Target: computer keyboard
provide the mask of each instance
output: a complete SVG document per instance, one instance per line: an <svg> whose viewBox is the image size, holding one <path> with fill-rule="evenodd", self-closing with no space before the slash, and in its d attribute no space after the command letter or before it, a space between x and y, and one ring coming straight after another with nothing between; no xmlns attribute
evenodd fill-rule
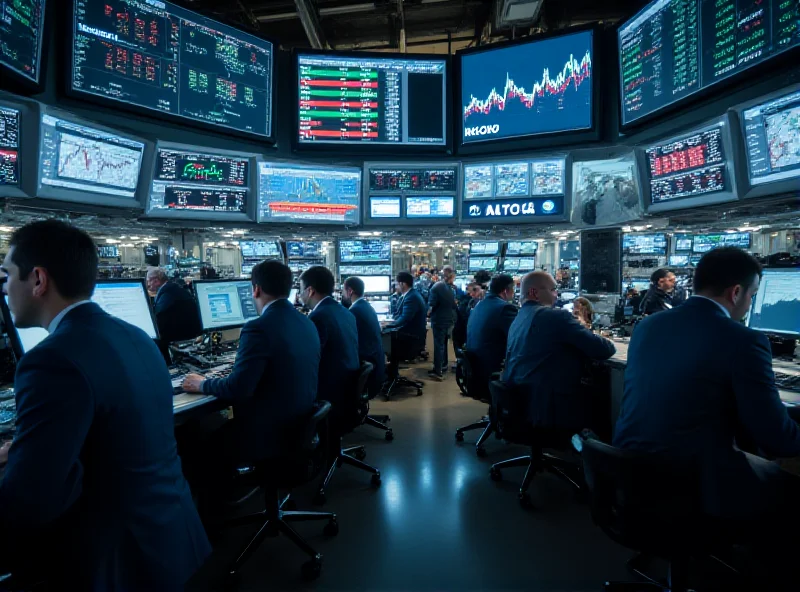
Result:
<svg viewBox="0 0 800 592"><path fill-rule="evenodd" d="M196 371L181 365L170 367L170 373L173 390L173 394L176 395L183 392L182 385L186 375ZM202 370L202 375L207 379L228 377L233 367L233 363L223 363L215 366L207 370Z"/></svg>
<svg viewBox="0 0 800 592"><path fill-rule="evenodd" d="M780 372L775 372L776 385L781 389L796 392L800 392L800 375L788 374Z"/></svg>

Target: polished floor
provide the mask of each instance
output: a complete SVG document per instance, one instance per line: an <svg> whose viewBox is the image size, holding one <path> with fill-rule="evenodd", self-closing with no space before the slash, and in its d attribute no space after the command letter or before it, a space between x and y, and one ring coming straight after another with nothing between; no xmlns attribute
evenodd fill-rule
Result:
<svg viewBox="0 0 800 592"><path fill-rule="evenodd" d="M505 470L503 483L489 480L490 463L526 453L524 449L491 438L487 443L488 458L478 459L473 448L478 432L467 433L464 443L454 443L455 428L470 423L485 413L485 406L460 395L452 374L442 383L427 381L422 398L409 389L390 401L374 400L372 412L389 414L396 439L386 442L381 431L363 426L346 439L346 444L366 444L367 462L381 469L382 486L372 488L369 474L347 466L338 469L330 486L325 510L337 512L340 531L337 537L327 538L322 533L324 523L303 523L295 527L324 556L322 576L312 584L302 580L300 569L307 557L285 538L268 538L241 573L241 590L260 590L513 591L583 592L601 590L604 580L631 579L624 565L632 553L611 542L592 522L587 505L577 502L569 487L552 475L538 475L531 488L535 509L520 508L515 493L524 469ZM242 527L224 534L215 544L214 554L190 585L189 590L218 590L227 566L254 531L253 527ZM315 489L311 486L294 493L300 509L318 509L310 503ZM427 363L405 371L418 380L426 378Z"/></svg>

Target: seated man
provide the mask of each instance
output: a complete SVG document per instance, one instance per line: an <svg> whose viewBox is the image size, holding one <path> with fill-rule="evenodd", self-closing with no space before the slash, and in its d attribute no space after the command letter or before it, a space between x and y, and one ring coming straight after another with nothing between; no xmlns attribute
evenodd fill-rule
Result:
<svg viewBox="0 0 800 592"><path fill-rule="evenodd" d="M365 289L364 281L354 275L345 280L343 288L343 304L348 306L356 321L358 340L359 358L372 364L373 370L370 376L368 386L370 398L377 396L382 389L385 379L385 356L382 343L381 327L375 311L363 297Z"/></svg>
<svg viewBox="0 0 800 592"><path fill-rule="evenodd" d="M384 330L396 332L396 337L393 341L393 348L390 354L391 365L387 373L390 378L397 376L398 364L406 355L412 354L416 350L421 351L424 347L427 328L427 306L422 296L413 286L413 276L407 272L399 272L396 277L397 286L400 286L401 298L398 314L393 321L384 326Z"/></svg>
<svg viewBox="0 0 800 592"><path fill-rule="evenodd" d="M593 333L578 322L568 311L552 308L557 298L556 282L548 273L537 271L524 276L521 283L521 308L509 331L503 380L510 385L523 385L529 390L528 419L535 426L571 429L586 428L591 420L592 402L585 399L581 384L581 375L584 364L588 359L603 360L610 358L617 350L612 342Z"/></svg>
<svg viewBox="0 0 800 592"><path fill-rule="evenodd" d="M477 365L473 369L475 381L480 384L488 384L492 374L501 370L506 350L509 330L518 313L517 307L512 304L515 288L514 280L511 276L502 274L494 277L491 281L489 291L483 300L479 301L469 316L466 345L467 351L474 355Z"/></svg>
<svg viewBox="0 0 800 592"><path fill-rule="evenodd" d="M629 346L624 395L613 443L622 448L665 453L688 467L694 467L700 475L706 511L712 515L768 524L785 523L780 514L794 515L800 480L781 471L777 465L737 450L734 437L740 427L768 455L778 457L800 457L800 428L788 415L775 386L769 342L765 336L740 324L760 284L761 266L752 256L738 249L726 246L707 253L697 266L694 277L695 295L679 307L644 319L635 330Z"/></svg>
<svg viewBox="0 0 800 592"><path fill-rule="evenodd" d="M154 311L160 337L167 344L177 341L181 341L195 338L202 333L201 322L197 305L190 292L174 282L170 282L165 272L160 267L148 270L146 277L146 284L148 292L154 296Z"/></svg>
<svg viewBox="0 0 800 592"><path fill-rule="evenodd" d="M355 318L332 297L335 281L332 273L327 268L320 266L313 266L300 275L300 298L304 305L311 310L309 317L317 329L321 348L318 382L318 399L328 401L333 405L332 413L337 414L337 405L341 405L344 397L351 395L354 387L354 377L360 366L358 333Z"/></svg>
<svg viewBox="0 0 800 592"><path fill-rule="evenodd" d="M0 487L0 560L16 570L19 560L49 564L36 567L36 574L47 576L52 590L179 590L212 552L181 468L175 438L170 374L153 340L140 329L108 314L90 300L96 284L98 265L97 248L86 233L53 219L24 226L12 235L3 267L6 277L4 288L17 328L42 327L51 334L24 355L17 365L15 380L17 420L15 437L8 454L8 463Z"/></svg>

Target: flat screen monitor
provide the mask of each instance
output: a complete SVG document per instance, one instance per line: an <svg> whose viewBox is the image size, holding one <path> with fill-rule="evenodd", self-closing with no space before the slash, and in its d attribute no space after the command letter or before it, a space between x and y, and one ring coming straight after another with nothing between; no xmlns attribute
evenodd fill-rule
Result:
<svg viewBox="0 0 800 592"><path fill-rule="evenodd" d="M693 248L693 244L694 240L693 236L688 234L674 234L674 243L675 241L674 249L676 253L687 252L691 252Z"/></svg>
<svg viewBox="0 0 800 592"><path fill-rule="evenodd" d="M401 197L378 196L380 197L373 196L369 198L370 218L375 219L399 219L401 216Z"/></svg>
<svg viewBox="0 0 800 592"><path fill-rule="evenodd" d="M470 256L479 255L495 255L499 254L500 244L498 241L483 241L479 242L474 242L470 243Z"/></svg>
<svg viewBox="0 0 800 592"><path fill-rule="evenodd" d="M668 261L669 266L674 267L686 267L690 266L690 255L670 255Z"/></svg>
<svg viewBox="0 0 800 592"><path fill-rule="evenodd" d="M99 305L105 312L141 329L152 339L158 339L158 333L153 314L149 297L144 282L140 280L99 280L92 296L92 301Z"/></svg>
<svg viewBox="0 0 800 592"><path fill-rule="evenodd" d="M20 188L20 164L19 160L20 150L20 122L21 115L19 110L11 107L0 104L0 195L4 195L4 188Z"/></svg>
<svg viewBox="0 0 800 592"><path fill-rule="evenodd" d="M581 161L573 163L573 198L572 223L579 226L597 227L618 225L625 222L641 219L643 215L634 159L632 155L609 159Z"/></svg>
<svg viewBox="0 0 800 592"><path fill-rule="evenodd" d="M451 196L433 197L435 196L408 196L406 199L406 217L409 219L438 219L443 220L455 218L455 197Z"/></svg>
<svg viewBox="0 0 800 592"><path fill-rule="evenodd" d="M439 56L414 56L402 54L352 54L312 53L303 51L296 54L298 100L296 141L301 147L316 144L355 144L437 148L443 150L448 145L447 96L448 75L446 58Z"/></svg>
<svg viewBox="0 0 800 592"><path fill-rule="evenodd" d="M491 257L474 257L470 256L468 264L468 272L483 270L493 272L497 270L497 258Z"/></svg>
<svg viewBox="0 0 800 592"><path fill-rule="evenodd" d="M645 148L642 168L645 178L644 187L649 196L648 212L657 212L733 201L737 199L734 178L729 162L731 153L730 126L726 116L710 124Z"/></svg>
<svg viewBox="0 0 800 592"><path fill-rule="evenodd" d="M477 164L473 165L464 165L464 200L479 199L485 199L494 197L494 167L490 164Z"/></svg>
<svg viewBox="0 0 800 592"><path fill-rule="evenodd" d="M287 254L289 259L306 258L318 258L323 257L323 247L321 242L313 241L287 241L286 246Z"/></svg>
<svg viewBox="0 0 800 592"><path fill-rule="evenodd" d="M250 199L252 155L221 151L197 147L159 145L156 150L154 171L146 215L156 218L177 218L240 221L251 221L250 210Z"/></svg>
<svg viewBox="0 0 800 592"><path fill-rule="evenodd" d="M339 263L389 263L391 260L391 242L386 240L378 239L364 239L360 240L339 240ZM345 273L340 270L340 273Z"/></svg>
<svg viewBox="0 0 800 592"><path fill-rule="evenodd" d="M503 268L505 272L522 273L533 271L535 268L535 257L506 257L503 264Z"/></svg>
<svg viewBox="0 0 800 592"><path fill-rule="evenodd" d="M360 222L360 202L361 170L357 168L339 167L291 165L282 163L259 162L259 173L258 223L274 222L339 224L347 224L354 225Z"/></svg>
<svg viewBox="0 0 800 592"><path fill-rule="evenodd" d="M646 292L649 288L651 283L649 279L640 277L636 277L632 278L629 278L624 281L625 288L632 288L640 292Z"/></svg>
<svg viewBox="0 0 800 592"><path fill-rule="evenodd" d="M740 115L746 156L748 182L751 189L745 197L755 197L780 191L784 188L790 191L795 190L800 184L800 88L793 92L782 94L743 110ZM775 186L779 182L781 187Z"/></svg>
<svg viewBox="0 0 800 592"><path fill-rule="evenodd" d="M718 247L727 246L731 246L743 249L750 249L751 241L751 234L747 232L738 232L734 233L706 234L694 235L692 253L706 253Z"/></svg>
<svg viewBox="0 0 800 592"><path fill-rule="evenodd" d="M593 129L593 31L585 30L498 47L491 47L460 54L460 81L461 131L462 145L494 140L531 137L543 135Z"/></svg>
<svg viewBox="0 0 800 592"><path fill-rule="evenodd" d="M390 315L390 302L387 300L383 300L379 301L367 301L372 308L379 317L386 317Z"/></svg>
<svg viewBox="0 0 800 592"><path fill-rule="evenodd" d="M623 253L630 255L666 255L667 243L666 233L656 233L654 234L635 235L629 234L623 235Z"/></svg>
<svg viewBox="0 0 800 592"><path fill-rule="evenodd" d="M250 320L257 317L258 313L252 295L252 285L250 281L244 280L209 280L207 281L194 281L195 293L201 317L203 331L215 331L240 327Z"/></svg>
<svg viewBox="0 0 800 592"><path fill-rule="evenodd" d="M41 114L40 127L39 175L38 197L85 203L129 207L140 207L136 197L146 144L134 136L83 122L71 115L45 111Z"/></svg>
<svg viewBox="0 0 800 592"><path fill-rule="evenodd" d="M275 258L282 259L283 257L279 244L274 241L252 240L238 242L241 250L242 257L245 259L273 259Z"/></svg>
<svg viewBox="0 0 800 592"><path fill-rule="evenodd" d="M354 275L361 276L387 275L391 276L391 263L370 263L366 264L339 264L339 274L344 277Z"/></svg>
<svg viewBox="0 0 800 592"><path fill-rule="evenodd" d="M299 289L294 288L290 290L290 293L288 299L290 303L294 305L297 301L297 297L299 292Z"/></svg>
<svg viewBox="0 0 800 592"><path fill-rule="evenodd" d="M0 65L7 70L3 75L11 74L36 85L40 84L42 53L43 31L46 4L45 0L26 0L22 1L4 0L0 4Z"/></svg>
<svg viewBox="0 0 800 592"><path fill-rule="evenodd" d="M794 338L800 338L800 269L765 269L758 292L754 300L748 319L749 327L760 331L782 335Z"/></svg>
<svg viewBox="0 0 800 592"><path fill-rule="evenodd" d="M506 249L506 256L523 256L530 255L532 256L536 254L538 249L538 241L508 241Z"/></svg>
<svg viewBox="0 0 800 592"><path fill-rule="evenodd" d="M271 137L273 56L272 43L163 0L73 0L71 43L70 91L81 98L109 102L120 108L146 111L204 127L210 126L267 138Z"/></svg>
<svg viewBox="0 0 800 592"><path fill-rule="evenodd" d="M8 306L8 295L3 293L3 313L6 330L14 352L15 357L19 360L24 354L32 349L49 335L48 331L39 327L21 329L16 327L11 316Z"/></svg>
<svg viewBox="0 0 800 592"><path fill-rule="evenodd" d="M627 125L675 104L700 91L748 70L758 73L764 69L763 62L800 45L797 22L798 10L796 2L780 0L761 0L753 2L738 0L653 0L618 29L618 45L623 125Z"/></svg>
<svg viewBox="0 0 800 592"><path fill-rule="evenodd" d="M457 167L453 166L431 167L387 166L368 166L369 172L369 191L374 192L455 192L457 188L456 180L457 176Z"/></svg>
<svg viewBox="0 0 800 592"><path fill-rule="evenodd" d="M391 291L391 275L380 275L370 276L360 275L358 276L349 276L352 277L357 277L364 282L364 295L378 295L389 294Z"/></svg>
<svg viewBox="0 0 800 592"><path fill-rule="evenodd" d="M101 258L115 258L119 257L119 251L118 247L111 245L107 245L103 246L97 246L98 256Z"/></svg>

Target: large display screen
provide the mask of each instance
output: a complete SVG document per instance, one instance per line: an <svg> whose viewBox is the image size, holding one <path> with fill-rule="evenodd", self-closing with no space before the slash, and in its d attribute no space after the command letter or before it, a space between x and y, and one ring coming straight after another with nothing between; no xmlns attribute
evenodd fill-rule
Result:
<svg viewBox="0 0 800 592"><path fill-rule="evenodd" d="M238 242L241 250L242 257L245 259L256 259L283 258L279 245L275 241L251 240Z"/></svg>
<svg viewBox="0 0 800 592"><path fill-rule="evenodd" d="M231 215L246 215L250 182L250 157L238 156L213 152L202 149L176 149L159 147L156 152L155 169L148 207L148 213L158 215L168 212L183 212L216 213Z"/></svg>
<svg viewBox="0 0 800 592"><path fill-rule="evenodd" d="M468 271L476 271L483 270L492 272L497 270L497 258L483 257L470 257L468 263Z"/></svg>
<svg viewBox="0 0 800 592"><path fill-rule="evenodd" d="M385 263L369 263L361 265L362 264L341 264L339 267L339 272L341 276L347 276L354 275L358 276L391 275L391 264L387 262Z"/></svg>
<svg viewBox="0 0 800 592"><path fill-rule="evenodd" d="M335 224L358 224L360 220L360 194L361 170L357 168L291 165L280 163L260 162L259 170L258 222L313 222Z"/></svg>
<svg viewBox="0 0 800 592"><path fill-rule="evenodd" d="M298 142L302 144L325 143L342 144L365 143L401 146L447 146L447 61L441 58L413 58L409 56L373 56L353 57L319 54L297 54L298 80Z"/></svg>
<svg viewBox="0 0 800 592"><path fill-rule="evenodd" d="M796 338L800 337L800 272L796 269L765 269L763 275L760 287L754 300L748 319L748 327L768 333L784 334Z"/></svg>
<svg viewBox="0 0 800 592"><path fill-rule="evenodd" d="M39 83L40 78L41 58L45 9L46 0L0 0L0 64L20 76L34 83Z"/></svg>
<svg viewBox="0 0 800 592"><path fill-rule="evenodd" d="M718 247L731 246L746 249L750 247L751 243L751 234L746 232L741 233L708 234L696 235L693 238L693 242L692 253L706 253Z"/></svg>
<svg viewBox="0 0 800 592"><path fill-rule="evenodd" d="M726 163L726 157L723 141L723 125L714 126L687 134L667 143L652 146L646 149L647 172L652 204L656 204L731 190Z"/></svg>
<svg viewBox="0 0 800 592"><path fill-rule="evenodd" d="M370 217L374 219L396 219L401 217L401 197L382 197L370 197Z"/></svg>
<svg viewBox="0 0 800 592"><path fill-rule="evenodd" d="M377 263L390 262L391 258L391 245L390 241L378 239L366 239L364 240L341 240L339 243L339 261L342 263ZM358 276L359 272L352 272ZM340 269L340 273L346 273Z"/></svg>
<svg viewBox="0 0 800 592"><path fill-rule="evenodd" d="M371 192L381 191L446 192L456 192L456 167L428 168L388 167L386 168L370 168L369 175L369 188Z"/></svg>
<svg viewBox="0 0 800 592"><path fill-rule="evenodd" d="M496 241L490 241L486 242L472 242L470 245L470 255L498 255L500 248L500 243Z"/></svg>
<svg viewBox="0 0 800 592"><path fill-rule="evenodd" d="M20 115L19 110L8 107L0 106L0 186L19 186L20 181L19 168Z"/></svg>
<svg viewBox="0 0 800 592"><path fill-rule="evenodd" d="M455 198L451 196L444 197L422 196L406 197L406 217L410 219L439 218L444 219L455 217Z"/></svg>
<svg viewBox="0 0 800 592"><path fill-rule="evenodd" d="M538 248L538 241L508 241L506 251L506 256L517 256L536 255Z"/></svg>
<svg viewBox="0 0 800 592"><path fill-rule="evenodd" d="M162 0L73 0L71 87L73 92L177 117L204 125L211 125L262 136L271 136L273 47L271 43Z"/></svg>
<svg viewBox="0 0 800 592"><path fill-rule="evenodd" d="M76 199L80 199L80 193L87 192L122 198L135 198L145 147L144 143L131 137L76 123L48 114L41 114L41 141L39 159L39 181L41 197L48 197L57 189L73 190Z"/></svg>
<svg viewBox="0 0 800 592"><path fill-rule="evenodd" d="M666 255L667 243L666 235L662 233L655 234L636 235L628 234L623 234L623 253L631 255Z"/></svg>
<svg viewBox="0 0 800 592"><path fill-rule="evenodd" d="M623 125L636 121L716 83L760 64L778 54L800 45L800 5L794 0L654 0L618 29L619 59Z"/></svg>
<svg viewBox="0 0 800 592"><path fill-rule="evenodd" d="M800 177L800 90L763 103L743 111L742 119L750 185L757 185Z"/></svg>
<svg viewBox="0 0 800 592"><path fill-rule="evenodd" d="M535 269L535 257L506 257L503 264L503 269L505 272L522 273L532 271Z"/></svg>
<svg viewBox="0 0 800 592"><path fill-rule="evenodd" d="M688 252L692 251L693 247L693 241L694 239L692 235L684 234L674 234L675 247L674 248L675 252Z"/></svg>
<svg viewBox="0 0 800 592"><path fill-rule="evenodd" d="M323 247L321 242L311 241L287 241L286 246L287 254L289 259L300 258L318 258L323 257Z"/></svg>
<svg viewBox="0 0 800 592"><path fill-rule="evenodd" d="M634 158L628 156L614 159L575 162L573 166L573 201L572 220L573 224L585 226L610 226L642 218L642 209L638 185L636 181Z"/></svg>
<svg viewBox="0 0 800 592"><path fill-rule="evenodd" d="M592 84L593 34L590 30L569 34L465 54L461 56L461 73L462 143L467 144L484 141L590 129L593 125L593 95Z"/></svg>

